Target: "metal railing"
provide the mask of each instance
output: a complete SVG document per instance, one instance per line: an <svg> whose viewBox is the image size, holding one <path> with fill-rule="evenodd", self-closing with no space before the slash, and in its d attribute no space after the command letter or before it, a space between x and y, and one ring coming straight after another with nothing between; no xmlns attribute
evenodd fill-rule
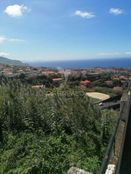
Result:
<svg viewBox="0 0 131 174"><path fill-rule="evenodd" d="M125 124L126 124L125 127L123 138L121 145L121 149L119 158L116 168L116 173L114 174L120 174L120 173L122 162L123 155L125 142L127 130L129 122L129 119L131 111L131 95L129 95L129 100L127 104L127 116Z"/></svg>
<svg viewBox="0 0 131 174"><path fill-rule="evenodd" d="M123 137L120 150L118 162L117 162L115 170L115 174L119 174L120 170L120 169L122 158L123 151L125 139L127 127L128 122L129 118L130 107L131 103L131 89L130 91L131 86L131 82L129 80L128 85L128 90L127 88L126 92L128 95L128 100L126 102L122 102L121 105L120 110L120 114L117 120L114 132L110 139L107 149L105 156L102 163L101 168L99 172L99 174L105 174L111 157L113 148L115 145L115 140L116 136L120 121L123 120L123 115L124 111L126 111L125 124L124 134Z"/></svg>
<svg viewBox="0 0 131 174"><path fill-rule="evenodd" d="M109 142L105 156L103 160L101 168L99 174L105 174L107 167L108 166L111 155L112 149L115 143L115 139L117 131L121 118L121 112L120 115L117 120L117 122L115 128L114 134L112 136Z"/></svg>

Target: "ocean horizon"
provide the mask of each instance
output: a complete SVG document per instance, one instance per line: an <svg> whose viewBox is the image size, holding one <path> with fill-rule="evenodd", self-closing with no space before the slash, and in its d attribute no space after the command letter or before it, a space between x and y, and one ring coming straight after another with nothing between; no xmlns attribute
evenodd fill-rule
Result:
<svg viewBox="0 0 131 174"><path fill-rule="evenodd" d="M111 58L109 59L94 59L90 60L92 59L86 60L71 60L55 61L38 61L26 62L30 65L36 67L45 67L54 68L73 69L77 69L92 68L99 67L108 68L112 67L117 68L131 68L131 58L114 58L116 59Z"/></svg>

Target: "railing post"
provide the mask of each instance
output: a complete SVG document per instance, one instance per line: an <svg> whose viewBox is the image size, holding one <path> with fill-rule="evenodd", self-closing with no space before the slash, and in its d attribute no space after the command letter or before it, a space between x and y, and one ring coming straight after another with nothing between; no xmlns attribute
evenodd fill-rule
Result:
<svg viewBox="0 0 131 174"><path fill-rule="evenodd" d="M129 117L129 113L131 104L131 92L130 87L131 89L131 83L129 79L128 84L128 88L127 90L122 97L124 98L121 100L120 109L120 114L116 124L114 133L111 138L109 142L107 150L104 158L102 164L101 169L99 173L100 174L105 174L106 172L106 170L108 166L111 155L111 152L114 152L114 155L118 155L116 153L116 143L115 145L116 141L115 140L119 124L121 120L125 121L126 126L125 127L124 134L124 138L122 139L122 143L120 144L122 144L120 149L121 149L119 153L119 159L117 163L116 162L116 167L115 174L119 174L120 170L120 166L122 155L124 145L125 137L126 130ZM125 114L126 112L126 116L125 118ZM115 149L112 149L113 148Z"/></svg>

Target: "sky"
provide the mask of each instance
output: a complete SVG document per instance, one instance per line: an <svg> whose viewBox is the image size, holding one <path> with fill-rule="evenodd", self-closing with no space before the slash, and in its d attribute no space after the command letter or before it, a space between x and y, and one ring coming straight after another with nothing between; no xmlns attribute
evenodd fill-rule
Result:
<svg viewBox="0 0 131 174"><path fill-rule="evenodd" d="M21 60L26 62L33 61L41 61L64 60L89 59L104 58L131 57L131 1L127 0L0 0L0 56Z"/></svg>

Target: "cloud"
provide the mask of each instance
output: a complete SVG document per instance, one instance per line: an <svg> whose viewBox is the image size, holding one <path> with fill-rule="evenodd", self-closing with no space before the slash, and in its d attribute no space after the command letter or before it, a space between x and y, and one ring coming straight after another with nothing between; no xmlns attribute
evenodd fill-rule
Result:
<svg viewBox="0 0 131 174"><path fill-rule="evenodd" d="M97 54L100 56L112 56L110 57L114 56L118 56L122 54L119 52L102 52Z"/></svg>
<svg viewBox="0 0 131 174"><path fill-rule="evenodd" d="M6 38L2 36L0 36L0 44L4 43L6 40Z"/></svg>
<svg viewBox="0 0 131 174"><path fill-rule="evenodd" d="M10 54L7 52L0 52L0 56L5 57L9 56Z"/></svg>
<svg viewBox="0 0 131 174"><path fill-rule="evenodd" d="M131 51L126 51L128 52L125 52L126 55L131 55Z"/></svg>
<svg viewBox="0 0 131 174"><path fill-rule="evenodd" d="M127 52L122 51L124 52L103 52L97 53L97 56L100 57L100 56L103 57L121 57L126 56L127 57L131 56L131 51L125 51Z"/></svg>
<svg viewBox="0 0 131 174"><path fill-rule="evenodd" d="M82 17L83 18L90 19L95 17L94 13L85 11L76 10L74 14L76 16Z"/></svg>
<svg viewBox="0 0 131 174"><path fill-rule="evenodd" d="M115 16L120 15L124 13L122 9L118 8L110 8L109 13L113 15L117 15Z"/></svg>
<svg viewBox="0 0 131 174"><path fill-rule="evenodd" d="M0 44L2 44L6 42L25 42L25 40L17 38L8 38L4 36L0 36Z"/></svg>
<svg viewBox="0 0 131 174"><path fill-rule="evenodd" d="M25 40L16 38L11 38L9 39L8 40L8 41L13 42L25 42Z"/></svg>
<svg viewBox="0 0 131 174"><path fill-rule="evenodd" d="M15 4L13 5L11 5L7 6L5 10L3 11L9 16L13 17L17 17L24 16L22 15L26 12L29 12L30 10L27 6Z"/></svg>

